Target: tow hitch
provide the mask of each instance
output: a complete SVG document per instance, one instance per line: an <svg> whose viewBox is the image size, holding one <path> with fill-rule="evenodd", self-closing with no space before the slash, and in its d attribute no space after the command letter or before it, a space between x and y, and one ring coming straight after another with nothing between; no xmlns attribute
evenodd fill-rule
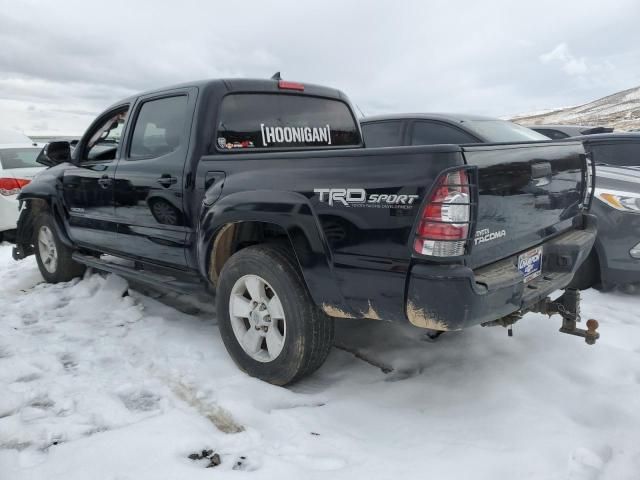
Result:
<svg viewBox="0 0 640 480"><path fill-rule="evenodd" d="M580 302L580 292L576 289L566 289L564 293L555 300L545 299L533 307L531 311L549 315L558 314L562 316L562 324L560 332L585 338L585 342L592 346L600 336L597 330L599 324L595 319L591 319L586 322L587 329L578 328L577 323L581 321L579 304Z"/></svg>
<svg viewBox="0 0 640 480"><path fill-rule="evenodd" d="M564 293L554 301L547 297L525 310L516 312L500 319L494 321L483 323L482 326L502 326L508 329L509 336L512 336L512 325L522 318L525 313L531 312L544 314L550 317L555 314L559 314L562 318L562 324L559 332L582 337L589 346L595 344L600 335L597 331L599 324L595 319L591 319L586 322L587 329L578 328L576 324L581 321L579 304L580 302L580 292L576 289L566 289Z"/></svg>

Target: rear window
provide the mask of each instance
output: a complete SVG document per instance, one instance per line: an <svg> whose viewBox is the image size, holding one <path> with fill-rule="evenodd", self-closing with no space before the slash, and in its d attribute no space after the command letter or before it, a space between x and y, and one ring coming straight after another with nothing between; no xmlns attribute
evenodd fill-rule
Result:
<svg viewBox="0 0 640 480"><path fill-rule="evenodd" d="M347 105L341 101L308 96L277 94L232 94L225 97L222 102L216 138L217 148L226 150L308 148L359 146L362 144L356 121Z"/></svg>
<svg viewBox="0 0 640 480"><path fill-rule="evenodd" d="M617 166L640 166L640 143L620 143L618 144L611 144L595 145L592 147L593 151L593 159L596 164L600 163Z"/></svg>
<svg viewBox="0 0 640 480"><path fill-rule="evenodd" d="M551 139L557 140L560 139L568 138L570 136L558 130L548 129L540 129L536 128L534 130Z"/></svg>
<svg viewBox="0 0 640 480"><path fill-rule="evenodd" d="M477 140L466 133L454 127L440 123L419 121L414 123L411 136L411 145L425 145L448 144L457 144L478 143Z"/></svg>
<svg viewBox="0 0 640 480"><path fill-rule="evenodd" d="M473 132L485 139L486 142L491 143L516 142L541 141L548 141L549 138L533 130L508 121L498 120L475 120L471 121L465 121L464 125Z"/></svg>
<svg viewBox="0 0 640 480"><path fill-rule="evenodd" d="M43 167L35 161L40 152L40 148L16 148L14 149L0 149L0 164L3 169L15 169L22 168Z"/></svg>

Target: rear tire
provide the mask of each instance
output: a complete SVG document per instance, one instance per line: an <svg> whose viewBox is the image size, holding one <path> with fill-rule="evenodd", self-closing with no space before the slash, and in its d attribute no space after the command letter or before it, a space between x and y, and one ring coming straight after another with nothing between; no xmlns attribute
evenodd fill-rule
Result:
<svg viewBox="0 0 640 480"><path fill-rule="evenodd" d="M41 273L46 282L53 283L66 282L83 275L87 267L72 260L72 256L73 250L63 244L58 235L52 216L47 213L43 213L37 218L35 223L33 244L35 248L35 254L38 266Z"/></svg>
<svg viewBox="0 0 640 480"><path fill-rule="evenodd" d="M313 303L290 251L275 245L257 245L243 249L231 256L222 269L216 293L217 316L222 339L228 352L238 367L250 375L276 385L288 385L312 373L323 364L333 344L334 330L333 319L327 316Z"/></svg>

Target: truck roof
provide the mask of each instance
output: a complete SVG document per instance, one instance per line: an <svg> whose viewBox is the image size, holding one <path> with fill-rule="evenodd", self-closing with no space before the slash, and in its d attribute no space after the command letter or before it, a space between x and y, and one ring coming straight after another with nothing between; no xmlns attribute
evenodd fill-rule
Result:
<svg viewBox="0 0 640 480"><path fill-rule="evenodd" d="M229 78L227 79L208 79L182 83L163 87L138 93L129 97L123 99L112 105L115 106L132 101L141 96L151 95L177 89L181 89L194 87L204 91L223 88L230 92L258 92L291 93L318 96L339 99L345 101L349 99L339 90L332 88L301 82L295 82L304 86L304 91L280 88L278 80L265 79Z"/></svg>

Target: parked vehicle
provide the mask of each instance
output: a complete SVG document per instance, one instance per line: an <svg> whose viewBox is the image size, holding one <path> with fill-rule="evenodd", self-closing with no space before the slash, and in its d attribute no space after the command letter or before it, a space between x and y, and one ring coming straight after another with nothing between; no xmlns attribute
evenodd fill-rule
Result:
<svg viewBox="0 0 640 480"><path fill-rule="evenodd" d="M593 343L598 336L593 321L586 330L576 328L579 296L572 290L553 302L547 296L567 286L590 250L597 232L587 209L592 187L582 144L552 142L463 147L452 145L365 149L353 109L344 94L334 89L279 80L232 79L193 83L138 95L115 104L95 119L70 156L69 143L52 142L43 150L40 161L52 166L23 190L15 259L35 253L42 276L51 283L69 280L90 266L159 288L188 292L205 287L216 291L217 317L222 338L232 358L245 372L275 384L287 384L313 372L323 363L333 343L334 318L362 318L406 322L432 330L457 330L474 325L510 325L528 311L563 312L563 330ZM119 258L117 262L101 257L104 252Z"/></svg>
<svg viewBox="0 0 640 480"><path fill-rule="evenodd" d="M530 129L511 122L485 116L437 113L421 113L419 114L398 114L374 116L360 119L361 124L367 147L380 147L410 145L460 144L548 141L547 137Z"/></svg>
<svg viewBox="0 0 640 480"><path fill-rule="evenodd" d="M609 289L615 286L628 287L640 282L640 134L592 134L568 139L582 142L596 164L596 194L590 211L597 216L599 224L597 240L588 260L582 265L571 285L575 288L584 289L594 286L600 289ZM474 116L434 114L410 115L412 114L373 117L361 119L363 133L367 146L435 144L455 142L464 143L490 143L501 142L515 133L521 135L521 140L526 142L530 134L527 128L505 121ZM487 120L498 126L490 130L478 123ZM548 202L552 202L554 197L550 194Z"/></svg>
<svg viewBox="0 0 640 480"><path fill-rule="evenodd" d="M19 132L12 130L0 129L0 145L21 145L38 146L32 139L25 135Z"/></svg>
<svg viewBox="0 0 640 480"><path fill-rule="evenodd" d="M640 134L613 134L591 135L578 138L585 146L596 166L596 189L591 211L598 217L599 231L592 253L576 275L576 285L583 289L591 285L606 290L619 286L627 290L634 291L640 283Z"/></svg>
<svg viewBox="0 0 640 480"><path fill-rule="evenodd" d="M13 240L18 218L18 204L17 197L23 187L29 183L37 173L43 170L43 166L35 162L41 149L32 146L30 139L11 134L11 140L27 140L16 144L0 144L0 242L4 240ZM9 139L8 135L0 134L0 138Z"/></svg>
<svg viewBox="0 0 640 480"><path fill-rule="evenodd" d="M528 127L542 134L551 139L555 140L585 135L589 135L606 133L610 133L614 131L614 129L610 127L596 126L562 125L533 125Z"/></svg>

